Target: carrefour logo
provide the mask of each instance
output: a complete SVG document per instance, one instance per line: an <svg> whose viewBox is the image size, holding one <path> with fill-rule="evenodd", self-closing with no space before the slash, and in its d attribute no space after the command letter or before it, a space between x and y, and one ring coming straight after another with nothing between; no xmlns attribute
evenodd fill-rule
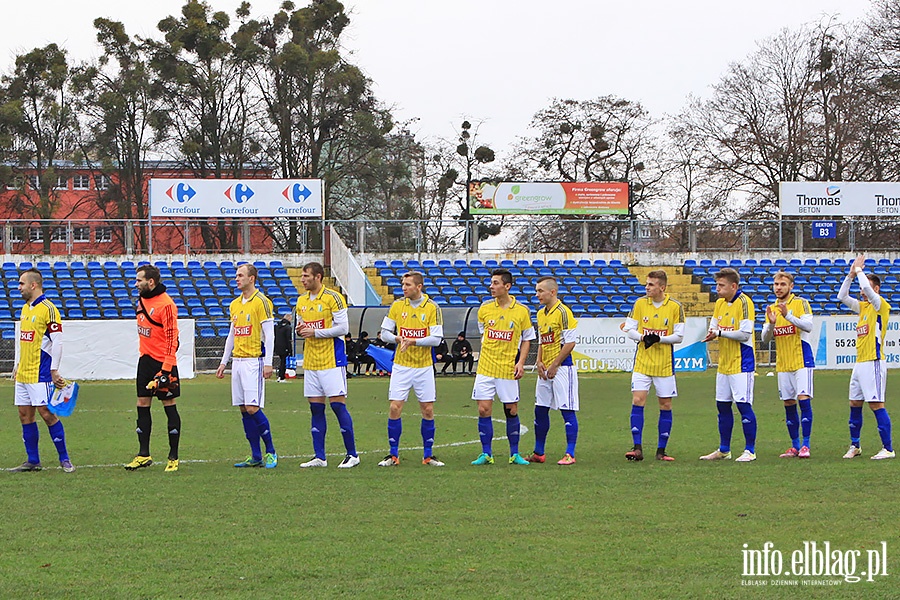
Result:
<svg viewBox="0 0 900 600"><path fill-rule="evenodd" d="M282 193L284 197L288 200L298 204L302 203L309 198L312 193L313 192L304 185L300 183L294 183L294 184L284 189Z"/></svg>
<svg viewBox="0 0 900 600"><path fill-rule="evenodd" d="M171 199L180 203L185 203L191 200L196 195L196 191L189 185L184 183L179 183L172 186L166 191L166 195Z"/></svg>
<svg viewBox="0 0 900 600"><path fill-rule="evenodd" d="M246 185L238 183L228 188L223 194L230 200L239 204L241 204L249 200L254 194L253 190Z"/></svg>

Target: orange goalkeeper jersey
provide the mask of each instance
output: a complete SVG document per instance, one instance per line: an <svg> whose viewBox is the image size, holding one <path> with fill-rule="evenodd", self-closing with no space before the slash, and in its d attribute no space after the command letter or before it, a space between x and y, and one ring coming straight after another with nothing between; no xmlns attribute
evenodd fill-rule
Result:
<svg viewBox="0 0 900 600"><path fill-rule="evenodd" d="M176 352L179 344L178 315L178 310L172 299L165 291L166 287L162 286L162 292L148 297L140 296L137 313L137 321L140 355L147 355L163 363L163 370L171 370L172 366L176 365Z"/></svg>

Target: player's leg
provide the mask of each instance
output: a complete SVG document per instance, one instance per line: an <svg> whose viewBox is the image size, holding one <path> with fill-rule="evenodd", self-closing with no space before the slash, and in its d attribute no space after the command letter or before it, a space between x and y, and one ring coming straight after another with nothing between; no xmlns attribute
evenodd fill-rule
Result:
<svg viewBox="0 0 900 600"><path fill-rule="evenodd" d="M891 421L887 411L884 405L884 393L886 381L886 368L882 361L871 361L873 364L873 381L875 388L873 396L881 401L872 401L868 402L870 408L875 416L878 430L882 443L882 449L871 458L877 460L896 457L892 445L892 440Z"/></svg>
<svg viewBox="0 0 900 600"><path fill-rule="evenodd" d="M49 383L47 386L45 403L38 405L37 410L47 426L51 438L57 450L60 464L64 471L68 473L74 472L75 469L70 460L67 450L65 432L62 421L50 411L47 405L54 388L53 384Z"/></svg>
<svg viewBox="0 0 900 600"><path fill-rule="evenodd" d="M800 421L802 438L800 452L799 454L800 458L810 458L810 442L813 419L813 413L811 402L814 395L814 368L802 368L796 372L794 380L796 384L797 396L800 414Z"/></svg>
<svg viewBox="0 0 900 600"><path fill-rule="evenodd" d="M675 375L664 377L655 377L654 382L655 390L658 398L659 408L658 435L658 441L656 455L657 460L667 461L671 462L675 459L668 455L666 449L671 433L673 422L672 403L672 399L677 396L677 391Z"/></svg>
<svg viewBox="0 0 900 600"><path fill-rule="evenodd" d="M745 437L745 448L741 456L737 458L735 462L750 462L756 460L755 449L755 444L757 432L757 420L752 407L754 387L754 372L737 374L729 376L733 392L733 397L741 416L742 429Z"/></svg>
<svg viewBox="0 0 900 600"><path fill-rule="evenodd" d="M779 397L783 402L785 414L785 422L791 442L792 446L779 456L782 458L791 458L798 457L801 446L800 433L800 418L797 403L796 372L777 372Z"/></svg>
<svg viewBox="0 0 900 600"><path fill-rule="evenodd" d="M633 372L631 381L632 397L632 401L630 419L630 427L633 443L632 449L625 455L627 460L632 461L639 461L643 460L642 444L642 433L644 425L644 414L646 401L653 378L637 372Z"/></svg>
<svg viewBox="0 0 900 600"><path fill-rule="evenodd" d="M142 355L139 359L136 378L137 401L136 406L137 413L136 430L139 446L138 452L131 462L125 465L126 470L132 470L152 466L152 461L150 450L150 440L152 428L151 404L152 398L147 386L161 369L162 363L147 355Z"/></svg>
<svg viewBox="0 0 900 600"><path fill-rule="evenodd" d="M387 432L389 447L389 454L377 465L386 467L399 465L399 446L402 433L402 422L401 418L403 406L407 400L413 382L409 368L396 365L395 366L390 378L388 397L389 401L389 413L387 423Z"/></svg>
<svg viewBox="0 0 900 600"><path fill-rule="evenodd" d="M434 371L429 367L413 369L413 388L419 403L422 418L420 428L423 445L423 463L432 466L443 466L442 462L433 456L433 448L436 429L435 425L434 406L436 399L436 388Z"/></svg>
<svg viewBox="0 0 900 600"><path fill-rule="evenodd" d="M327 370L325 381L325 389L332 410L337 418L345 448L346 455L337 468L352 468L360 463L355 444L355 436L352 418L346 405L347 388L345 367L337 367Z"/></svg>
<svg viewBox="0 0 900 600"><path fill-rule="evenodd" d="M550 419L550 412L553 401L553 388L550 380L538 378L535 389L535 402L534 415L535 441L533 453L525 459L530 462L535 463L545 463L545 449L546 439L551 426Z"/></svg>
<svg viewBox="0 0 900 600"><path fill-rule="evenodd" d="M475 465L493 464L492 449L493 428L492 415L493 399L496 393L496 379L478 374L476 377L473 389L472 399L477 402L478 410L478 432L483 452L471 463Z"/></svg>
<svg viewBox="0 0 900 600"><path fill-rule="evenodd" d="M258 434L265 447L265 454L263 458L266 468L273 468L277 466L278 458L273 441L269 419L264 412L265 398L264 362L263 357L251 359L238 359L241 366L241 384L243 388L244 403L257 428Z"/></svg>
<svg viewBox="0 0 900 600"><path fill-rule="evenodd" d="M181 435L181 420L176 403L177 398L180 397L180 386L174 390L171 390L165 399L160 398L167 420L167 431L169 446L169 453L167 459L166 472L174 472L178 470L180 437ZM171 373L174 380L178 381L178 373L177 366L173 366Z"/></svg>
<svg viewBox="0 0 900 600"><path fill-rule="evenodd" d="M554 405L559 409L564 421L566 441L566 452L563 458L556 463L559 465L570 465L575 464L575 452L578 436L578 424L577 413L579 409L579 398L577 372L574 366L561 366L558 371L556 377L552 380L554 393Z"/></svg>
<svg viewBox="0 0 900 600"><path fill-rule="evenodd" d="M715 394L717 411L717 421L720 438L720 444L718 449L711 453L700 457L701 460L716 460L731 459L731 453L730 449L734 420L732 405L732 390L727 375L716 373L716 390Z"/></svg>
<svg viewBox="0 0 900 600"><path fill-rule="evenodd" d="M523 465L530 464L519 453L519 446L521 426L518 414L519 389L517 380L498 379L496 383L497 395L503 405L506 422L506 431L510 449L510 464Z"/></svg>
<svg viewBox="0 0 900 600"><path fill-rule="evenodd" d="M861 454L860 440L863 421L863 406L865 397L863 388L861 384L861 370L865 363L855 363L852 370L849 388L849 398L850 414L848 423L849 427L850 441L850 445L843 458L850 459L857 457Z"/></svg>
<svg viewBox="0 0 900 600"><path fill-rule="evenodd" d="M252 414L245 403L244 387L241 381L242 368L240 360L234 360L232 365L231 376L232 404L240 409L243 429L250 448L250 454L246 459L235 464L235 468L250 468L263 466L260 431Z"/></svg>
<svg viewBox="0 0 900 600"><path fill-rule="evenodd" d="M29 385L17 382L15 386L15 401L22 429L22 435L27 458L25 462L10 470L18 472L35 471L41 470L38 442L39 438L39 430L35 421L36 409L31 400L31 389Z"/></svg>

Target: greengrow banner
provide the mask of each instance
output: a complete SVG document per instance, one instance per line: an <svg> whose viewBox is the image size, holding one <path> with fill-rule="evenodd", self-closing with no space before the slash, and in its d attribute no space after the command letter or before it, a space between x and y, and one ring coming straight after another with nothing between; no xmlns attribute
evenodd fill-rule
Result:
<svg viewBox="0 0 900 600"><path fill-rule="evenodd" d="M150 216L175 218L196 217L206 218L213 217L235 218L250 217L306 217L321 218L323 214L323 182L318 179L170 179L154 178L150 180Z"/></svg>
<svg viewBox="0 0 900 600"><path fill-rule="evenodd" d="M479 181L470 183L469 194L469 212L473 214L628 214L629 202L629 193L628 184L615 182L564 183L500 183L496 185Z"/></svg>
<svg viewBox="0 0 900 600"><path fill-rule="evenodd" d="M621 371L629 372L633 370L637 344L628 338L621 329L624 319L599 319L586 318L579 319L577 329L578 339L572 357L578 372ZM701 317L688 317L685 323L685 334L683 342L674 347L675 372L694 371L706 371L708 364L707 345L701 341L707 333L708 321Z"/></svg>
<svg viewBox="0 0 900 600"><path fill-rule="evenodd" d="M781 182L779 186L779 196L781 215L788 216L832 217L839 216L900 216L900 183L892 182Z"/></svg>

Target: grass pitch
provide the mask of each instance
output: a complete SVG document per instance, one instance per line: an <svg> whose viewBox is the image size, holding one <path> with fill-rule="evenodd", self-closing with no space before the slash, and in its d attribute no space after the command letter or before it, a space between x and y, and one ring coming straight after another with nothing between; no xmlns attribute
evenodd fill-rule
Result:
<svg viewBox="0 0 900 600"><path fill-rule="evenodd" d="M712 373L680 375L669 452L677 462L626 463L623 454L631 447L629 374L582 376L578 465L561 468L554 463L564 452L562 419L553 412L547 464L515 467L506 464L507 441L494 439L495 466L469 466L479 452L470 377L438 378L436 454L448 465L441 469L422 466L420 449L401 450L401 467L386 469L375 466L386 452L387 378L352 379L350 406L363 463L352 471L337 470L342 446L334 415L329 411L329 469L301 470L297 465L311 455L309 415L300 380L285 385L267 384L267 409L280 459L277 470L236 470L230 465L248 454L240 419L230 402L230 383L205 376L186 382L179 405L184 423L179 473L163 474L167 446L163 409L154 406L153 468L128 473L121 467L137 450L133 383L83 383L77 412L65 421L70 453L79 470L70 476L57 469L22 474L0 473L0 504L6 517L0 526L0 598L486 598L897 598L900 589L894 552L900 552L897 523L900 461L868 461L880 447L872 415L866 408L862 447L866 459L841 460L847 445L847 372L818 372L811 461L778 459L789 443L774 377L757 377L755 408L759 419L758 460L751 464L705 463L696 458L718 447ZM866 582L781 588L776 581L797 578L757 577L752 588L742 576L742 545L758 550L769 540L788 557L806 541L830 542L833 549L865 551L887 541L888 576ZM9 405L0 432L0 456L10 468L25 458L15 410ZM420 447L418 406L411 402L404 414L403 448ZM522 422L531 430L534 376L527 376L522 385ZM649 402L643 444L652 458L658 413ZM44 466L56 465L55 451L41 423L41 449ZM894 403L896 383L888 387L888 406L900 431L900 411ZM495 436L505 435L499 403L495 409ZM736 419L733 449L743 448L740 420ZM530 452L534 434L522 436L522 454ZM0 388L11 399L13 384L6 382Z"/></svg>

